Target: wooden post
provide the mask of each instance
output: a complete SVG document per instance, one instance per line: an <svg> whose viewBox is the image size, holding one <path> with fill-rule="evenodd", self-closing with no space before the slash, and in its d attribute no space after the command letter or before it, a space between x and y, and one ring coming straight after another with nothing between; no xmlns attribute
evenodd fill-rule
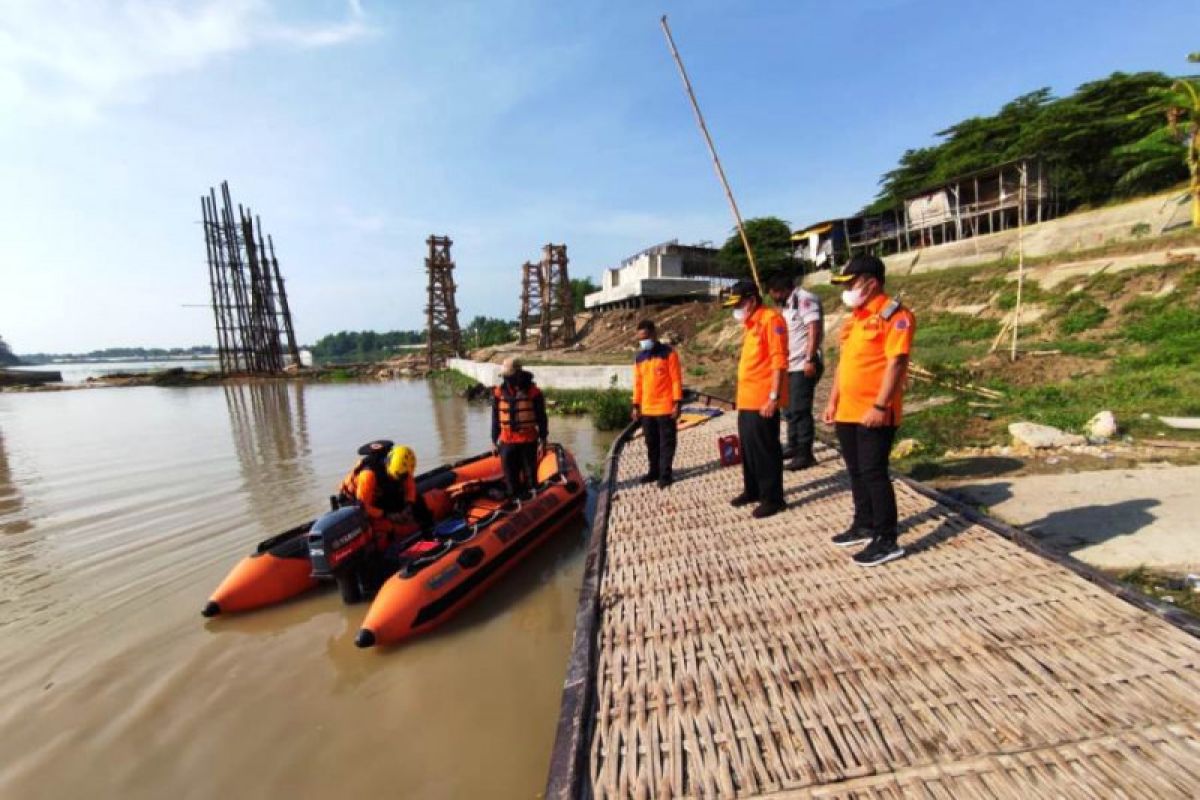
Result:
<svg viewBox="0 0 1200 800"><path fill-rule="evenodd" d="M206 258L208 263L215 330L218 347L218 356L220 368L223 373L231 371L228 364L228 353L222 316L223 312L219 296L217 267L213 249L213 240L207 202L202 195L202 223L206 247Z"/></svg>
<svg viewBox="0 0 1200 800"><path fill-rule="evenodd" d="M271 263L277 287L277 291L280 303L280 312L283 318L284 330L288 344L289 352L297 369L301 368L299 351L294 332L291 314L284 281L281 275L273 244L272 236L268 235L267 240Z"/></svg>

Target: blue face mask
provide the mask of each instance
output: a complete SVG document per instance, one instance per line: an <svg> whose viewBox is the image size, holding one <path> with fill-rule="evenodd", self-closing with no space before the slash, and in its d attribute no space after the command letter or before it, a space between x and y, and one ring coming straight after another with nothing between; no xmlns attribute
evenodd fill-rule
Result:
<svg viewBox="0 0 1200 800"><path fill-rule="evenodd" d="M654 339L643 339L639 340L639 349L643 351L648 351L653 347L654 343Z"/></svg>

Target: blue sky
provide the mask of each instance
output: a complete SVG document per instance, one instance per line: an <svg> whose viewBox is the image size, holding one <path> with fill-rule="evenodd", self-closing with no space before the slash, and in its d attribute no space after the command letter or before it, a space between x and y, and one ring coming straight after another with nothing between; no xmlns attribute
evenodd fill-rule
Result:
<svg viewBox="0 0 1200 800"><path fill-rule="evenodd" d="M210 312L180 306L209 300L198 197L228 178L236 200L252 206L274 236L301 341L342 329L418 329L424 322L424 239L432 232L453 237L462 315L516 316L519 267L549 241L568 243L572 276L592 276L640 248L666 239L721 241L731 230L729 214L657 23L666 11L745 216L778 215L797 225L861 208L904 149L931 143L934 131L1044 85L1060 93L1115 70L1187 72L1186 53L1200 49L1200 7L1192 0L1086 2L845 0L841 2L540 2L520 0L461 2L0 0L0 333L17 352L67 351L126 345L179 346L213 342Z"/></svg>

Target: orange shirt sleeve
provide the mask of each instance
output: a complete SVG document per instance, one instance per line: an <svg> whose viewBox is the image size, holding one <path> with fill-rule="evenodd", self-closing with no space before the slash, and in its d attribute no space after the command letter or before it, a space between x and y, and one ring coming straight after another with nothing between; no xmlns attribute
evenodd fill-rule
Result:
<svg viewBox="0 0 1200 800"><path fill-rule="evenodd" d="M377 481L375 474L371 469L363 469L358 476L355 496L369 516L373 518L379 518L383 516L383 511L373 504L376 495Z"/></svg>
<svg viewBox="0 0 1200 800"><path fill-rule="evenodd" d="M680 361L677 352L673 348L668 360L669 373L671 384L672 399L676 402L681 402L683 394L682 391L682 375Z"/></svg>
<svg viewBox="0 0 1200 800"><path fill-rule="evenodd" d="M895 315L888 329L884 346L884 353L889 360L910 354L915 330L915 318L908 309L903 309Z"/></svg>

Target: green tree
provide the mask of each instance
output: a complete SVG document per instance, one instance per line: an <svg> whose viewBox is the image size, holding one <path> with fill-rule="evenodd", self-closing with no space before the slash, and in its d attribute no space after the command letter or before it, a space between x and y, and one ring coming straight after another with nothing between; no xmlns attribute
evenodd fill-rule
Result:
<svg viewBox="0 0 1200 800"><path fill-rule="evenodd" d="M1137 141L1114 149L1114 155L1133 164L1120 177L1116 185L1123 187L1140 187L1178 174L1185 166L1190 179L1191 213L1193 227L1200 228L1200 80L1181 78L1172 82L1169 87L1152 87L1150 93L1155 99L1150 105L1129 115L1131 120L1149 116L1162 118L1166 121ZM1193 53L1187 57L1192 63L1200 62L1200 53Z"/></svg>
<svg viewBox="0 0 1200 800"><path fill-rule="evenodd" d="M761 217L744 221L746 235L755 257L760 279L765 281L768 275L781 270L794 271L797 266L793 256L790 225L778 217ZM736 229L717 253L717 261L724 272L732 276L751 277L749 262L740 236Z"/></svg>
<svg viewBox="0 0 1200 800"><path fill-rule="evenodd" d="M510 342L516 339L516 328L514 323L501 319L482 316L476 316L469 324L464 331L464 343L471 348L490 347Z"/></svg>
<svg viewBox="0 0 1200 800"><path fill-rule="evenodd" d="M1018 97L1001 107L995 115L968 118L935 134L942 140L931 147L905 151L897 167L881 177L879 194L863 213L875 213L898 208L902 199L962 175L1022 157L1041 156L1061 200L1069 207L1102 203L1121 194L1156 191L1182 178L1181 170L1145 170L1138 181L1117 182L1128 169L1128 156L1115 149L1139 141L1157 127L1153 121L1130 115L1145 105L1147 93L1170 87L1171 79L1159 72L1118 73L1081 85L1069 96L1055 99L1045 87Z"/></svg>
<svg viewBox="0 0 1200 800"><path fill-rule="evenodd" d="M587 278L575 279L570 279L570 286L572 294L573 308L576 312L584 310L585 306L585 295L598 291L599 287L594 284L590 277Z"/></svg>
<svg viewBox="0 0 1200 800"><path fill-rule="evenodd" d="M420 344L425 341L425 331L392 331L381 333L373 331L341 331L334 334L329 334L321 338L309 348L317 361L371 360L381 358L392 354L400 347Z"/></svg>
<svg viewBox="0 0 1200 800"><path fill-rule="evenodd" d="M17 365L21 363L11 351L9 346L1 336L0 339L0 366Z"/></svg>

